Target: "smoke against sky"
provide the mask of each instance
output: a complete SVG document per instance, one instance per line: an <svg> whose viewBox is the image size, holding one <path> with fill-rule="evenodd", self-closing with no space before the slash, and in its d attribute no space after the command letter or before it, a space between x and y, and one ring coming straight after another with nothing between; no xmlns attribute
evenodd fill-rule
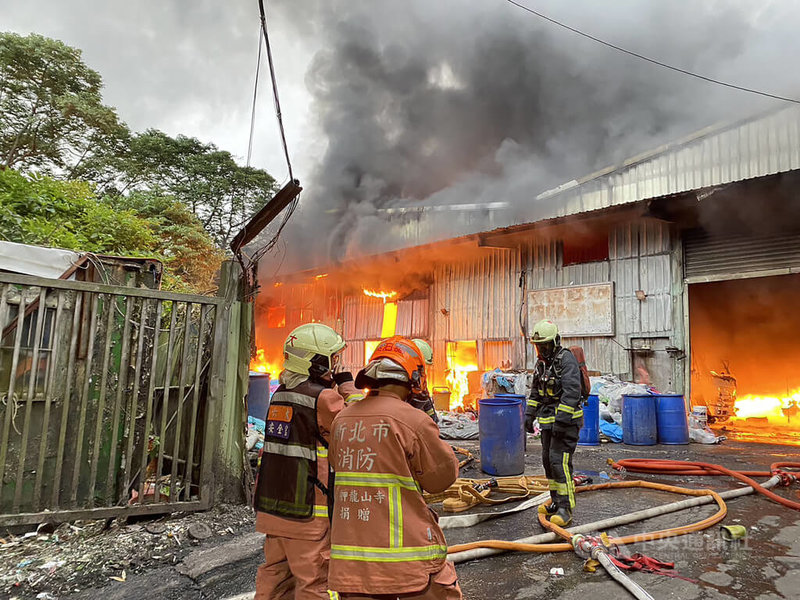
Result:
<svg viewBox="0 0 800 600"><path fill-rule="evenodd" d="M288 140L297 175L305 188L300 207L285 235L284 268L328 261L398 241L386 239L387 225L383 207L506 201L525 208L539 192L712 124L780 105L687 78L615 52L546 23L504 1L266 0ZM0 29L47 34L83 49L86 61L104 75L106 99L135 130L153 126L211 141L243 158L246 153L258 19L256 0L139 0L5 0ZM787 0L753 3L749 1L623 0L612 3L523 0L537 10L627 48L700 73L779 94L800 96L795 58L800 41L795 32L800 6ZM280 181L286 177L266 76L263 76L253 165L267 168ZM439 238L461 232L441 218L433 235ZM473 220L489 222L490 214L476 213Z"/></svg>
<svg viewBox="0 0 800 600"><path fill-rule="evenodd" d="M314 56L306 76L314 114L327 140L327 149L314 172L287 243L312 249L315 261L335 260L361 252L393 248L403 240L387 240L386 216L380 210L389 207L507 201L522 208L541 192L684 135L696 129L778 104L700 82L610 50L548 24L504 2L468 4L456 1L389 3L355 3L342 0L309 4L297 34L322 41L322 49ZM568 9L545 2L535 3L539 9L628 48L704 74L789 95L798 88L789 50L798 46L793 34L777 17L788 8L772 5L758 15L744 2L627 2L613 3L571 2ZM440 218L430 240L468 233Z"/></svg>

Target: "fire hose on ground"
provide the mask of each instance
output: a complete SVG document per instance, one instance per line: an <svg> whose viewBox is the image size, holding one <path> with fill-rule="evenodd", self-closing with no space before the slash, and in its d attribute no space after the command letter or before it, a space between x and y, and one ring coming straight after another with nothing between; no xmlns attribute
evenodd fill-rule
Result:
<svg viewBox="0 0 800 600"><path fill-rule="evenodd" d="M513 541L487 540L452 546L448 550L449 559L457 563L493 555L508 551L539 552L559 552L573 550L580 556L597 560L611 576L637 598L653 600L650 595L618 569L607 555L606 545L628 544L674 537L703 530L721 521L727 514L725 500L747 495L757 492L787 507L800 511L800 504L781 497L769 490L779 484L788 485L797 480L795 475L785 472L783 468L800 469L800 463L774 463L769 472L759 471L738 472L711 463L637 459L628 459L613 463L614 469L653 474L707 475L728 475L746 483L748 487L720 493L710 490L697 490L637 480L586 486L577 488L578 493L606 489L638 487L689 495L693 498L587 524L568 531L552 524L541 514L538 521L550 532ZM718 511L712 516L692 524L658 531L607 539L600 543L597 538L580 535L623 525L701 505L717 502ZM758 484L752 477L771 477L765 484ZM568 543L549 543L560 538L566 539Z"/></svg>

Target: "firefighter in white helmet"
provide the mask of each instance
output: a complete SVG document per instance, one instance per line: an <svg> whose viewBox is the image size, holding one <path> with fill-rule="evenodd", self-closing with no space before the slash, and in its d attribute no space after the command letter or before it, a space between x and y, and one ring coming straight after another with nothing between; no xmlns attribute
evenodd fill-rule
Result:
<svg viewBox="0 0 800 600"><path fill-rule="evenodd" d="M413 392L408 401L411 405L421 410L430 416L435 423L439 422L433 401L427 388L419 392ZM423 357L427 370L433 367L433 352L431 346L425 341L421 339L413 339L412 342L417 346Z"/></svg>
<svg viewBox="0 0 800 600"><path fill-rule="evenodd" d="M258 568L255 600L329 599L327 579L330 554L329 509L331 502L331 473L328 462L329 436L334 418L344 407L344 397L356 393L351 373L335 371L345 344L341 336L325 324L311 323L295 328L284 343L284 370L280 376L281 384L272 397L267 417L265 437L256 485L255 503L257 531L266 534L264 550L265 562Z"/></svg>

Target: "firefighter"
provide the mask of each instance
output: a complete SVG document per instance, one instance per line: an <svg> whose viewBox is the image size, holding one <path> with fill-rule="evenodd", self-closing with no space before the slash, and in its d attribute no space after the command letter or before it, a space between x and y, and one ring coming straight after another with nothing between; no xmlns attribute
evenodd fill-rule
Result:
<svg viewBox="0 0 800 600"><path fill-rule="evenodd" d="M257 570L255 600L294 600L329 599L327 580L330 544L328 511L330 479L328 461L329 434L334 418L344 407L344 397L356 392L351 373L334 373L345 344L341 336L322 323L300 325L289 335L284 344L284 370L280 376L281 385L273 395L267 417L264 446L261 457L255 495L256 530L266 534L264 549L265 561Z"/></svg>
<svg viewBox="0 0 800 600"><path fill-rule="evenodd" d="M425 389L424 361L417 346L409 339L396 337L381 341L367 365L356 377L356 386L371 390L363 400L350 406L334 419L330 455L336 475L332 522L329 585L345 600L400 598L411 600L457 600L462 598L453 564L447 561L446 541L435 514L426 504L421 492L439 493L447 489L458 477L458 462L451 448L439 438L438 428L425 414L407 403L411 395Z"/></svg>
<svg viewBox="0 0 800 600"><path fill-rule="evenodd" d="M551 522L563 527L571 522L575 501L572 464L572 457L576 448L583 417L581 394L580 370L577 360L569 350L562 347L557 325L544 319L535 325L531 340L535 346L538 357L534 373L532 391L527 402L525 428L529 432L533 432L533 422L537 417L541 431L542 459L545 472L548 479L551 498L550 502L539 506L539 512L548 516Z"/></svg>
<svg viewBox="0 0 800 600"><path fill-rule="evenodd" d="M426 389L419 394L412 394L409 403L413 406L421 410L430 416L434 422L438 424L439 420L435 408L433 401L428 390ZM433 354L431 346L425 341L421 339L413 339L412 341L420 351L424 360L426 369L433 366Z"/></svg>

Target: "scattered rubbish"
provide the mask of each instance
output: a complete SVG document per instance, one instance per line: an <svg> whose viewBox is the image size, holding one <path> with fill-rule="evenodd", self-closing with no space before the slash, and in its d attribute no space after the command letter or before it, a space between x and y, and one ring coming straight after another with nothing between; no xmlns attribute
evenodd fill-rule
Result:
<svg viewBox="0 0 800 600"><path fill-rule="evenodd" d="M619 424L606 422L601 420L600 423L600 429L601 433L614 443L621 443L623 440L623 432L622 428Z"/></svg>
<svg viewBox="0 0 800 600"><path fill-rule="evenodd" d="M745 526L739 525L729 525L727 526L721 526L720 530L721 536L724 541L734 541L744 539L747 535L747 530Z"/></svg>
<svg viewBox="0 0 800 600"><path fill-rule="evenodd" d="M444 439L454 439L458 440L475 439L479 438L477 417L473 412L458 413L446 411L438 412L440 421L439 420L440 437Z"/></svg>
<svg viewBox="0 0 800 600"><path fill-rule="evenodd" d="M187 531L188 535L192 538L196 540L202 540L207 539L213 535L211 528L206 525L202 523L195 523L190 526Z"/></svg>
<svg viewBox="0 0 800 600"><path fill-rule="evenodd" d="M248 451L253 450L260 450L263 446L266 425L265 421L248 415L248 425L247 442L246 446Z"/></svg>
<svg viewBox="0 0 800 600"><path fill-rule="evenodd" d="M564 576L565 572L563 568L557 567L553 567L555 568L551 568L549 574L553 577L560 577Z"/></svg>
<svg viewBox="0 0 800 600"><path fill-rule="evenodd" d="M57 597L47 592L40 592L36 597L37 600L58 600Z"/></svg>
<svg viewBox="0 0 800 600"><path fill-rule="evenodd" d="M158 535L162 534L166 531L167 527L163 522L158 521L156 522L149 523L145 526L145 530L149 533L154 535Z"/></svg>
<svg viewBox="0 0 800 600"><path fill-rule="evenodd" d="M127 571L123 570L120 576L112 576L108 579L114 580L120 582L126 582L127 578L126 572Z"/></svg>
<svg viewBox="0 0 800 600"><path fill-rule="evenodd" d="M235 533L252 528L253 520L252 508L246 505L229 505L221 504L207 512L179 513L150 522L128 523L121 519L80 520L56 525L50 534L38 535L34 532L22 535L3 535L4 543L0 547L0 598L33 598L56 599L70 596L80 590L107 585L115 581L124 582L130 577L166 560L171 564L181 560L192 546L186 543L189 528L198 525L209 530L223 528ZM154 534L147 530L160 531Z"/></svg>
<svg viewBox="0 0 800 600"><path fill-rule="evenodd" d="M45 522L40 524L37 528L36 533L38 535L50 535L54 533L56 528L55 524L50 522Z"/></svg>

